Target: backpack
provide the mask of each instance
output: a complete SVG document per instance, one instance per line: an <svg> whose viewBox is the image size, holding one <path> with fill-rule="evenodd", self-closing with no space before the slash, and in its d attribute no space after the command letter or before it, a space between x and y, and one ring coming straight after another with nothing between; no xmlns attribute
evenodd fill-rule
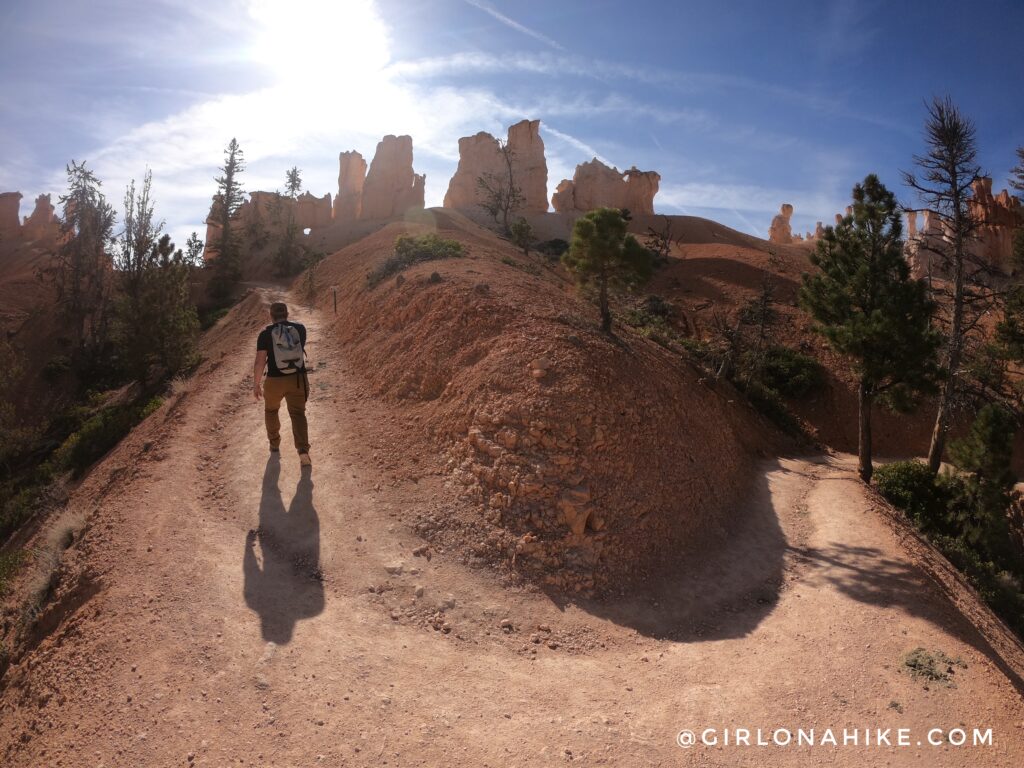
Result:
<svg viewBox="0 0 1024 768"><path fill-rule="evenodd" d="M273 357L276 367L281 373L288 374L304 370L305 366L304 354L298 329L288 323L276 323L271 330L271 342Z"/></svg>

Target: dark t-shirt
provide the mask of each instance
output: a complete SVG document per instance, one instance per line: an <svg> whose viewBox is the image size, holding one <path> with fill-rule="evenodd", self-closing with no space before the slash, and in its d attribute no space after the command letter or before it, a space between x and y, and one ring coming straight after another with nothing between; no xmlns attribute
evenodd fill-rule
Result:
<svg viewBox="0 0 1024 768"><path fill-rule="evenodd" d="M273 354L271 332L274 326L274 324L268 326L259 334L256 347L257 351L267 351L267 377L281 377L295 374L287 374L280 372L275 362ZM289 321L284 321L284 323L297 329L300 337L300 341L304 349L307 337L305 325Z"/></svg>

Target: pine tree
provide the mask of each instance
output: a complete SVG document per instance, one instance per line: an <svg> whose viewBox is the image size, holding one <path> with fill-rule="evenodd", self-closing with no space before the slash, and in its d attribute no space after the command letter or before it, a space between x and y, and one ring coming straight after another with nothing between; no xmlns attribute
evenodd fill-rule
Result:
<svg viewBox="0 0 1024 768"><path fill-rule="evenodd" d="M950 280L940 283L940 288L947 298L942 304L949 317L942 318L947 328L942 361L948 373L942 385L928 457L928 466L933 473L937 473L941 463L952 412L960 394L965 373L964 354L968 336L978 329L980 318L992 301L991 293L979 278L988 266L972 256L969 249L977 224L970 215L968 204L972 185L980 176L980 168L977 164L976 131L974 124L948 98L935 98L929 106L925 127L926 155L913 157L921 175L903 173L905 183L917 192L925 204L942 222L946 235L937 255L941 257Z"/></svg>
<svg viewBox="0 0 1024 768"><path fill-rule="evenodd" d="M165 376L172 376L192 366L197 360L197 345L199 326L197 311L191 297L191 266L188 257L170 241L170 237L165 233L154 247L152 263L147 283L153 320L152 346L155 363ZM195 248L193 242L188 248Z"/></svg>
<svg viewBox="0 0 1024 768"><path fill-rule="evenodd" d="M225 303L230 297L242 274L240 245L236 236L232 229L232 220L243 201L243 192L239 177L245 168L243 152L236 139L232 138L225 150L225 163L220 169L222 174L215 179L218 186L217 217L221 226L221 230L216 248L217 256L213 263L213 277L211 281L211 291L215 299Z"/></svg>
<svg viewBox="0 0 1024 768"><path fill-rule="evenodd" d="M1009 183L1013 189L1020 191L1024 191L1024 146L1016 148L1016 154L1018 159L1018 163L1011 171L1012 177Z"/></svg>
<svg viewBox="0 0 1024 768"><path fill-rule="evenodd" d="M285 188L288 196L294 200L302 189L301 170L294 166L286 172L286 183Z"/></svg>
<svg viewBox="0 0 1024 768"><path fill-rule="evenodd" d="M299 240L299 231L296 219L296 198L302 187L301 170L294 166L286 172L286 181L285 188L289 200L284 213L284 219L281 237L277 250L273 258L277 274L283 277L288 277L295 273L296 269L301 263L304 250ZM277 209L279 227L281 209L280 204Z"/></svg>
<svg viewBox="0 0 1024 768"><path fill-rule="evenodd" d="M893 194L872 173L853 189L853 212L834 227L827 228L810 260L821 271L804 275L799 299L817 323L817 329L837 351L851 358L858 381L859 426L859 473L864 483L872 477L871 409L880 397L893 406L907 406L913 394L930 389L937 375L936 352L939 338L929 325L933 307L923 281L912 279L902 249L900 209Z"/></svg>
<svg viewBox="0 0 1024 768"><path fill-rule="evenodd" d="M115 257L119 291L116 304L116 335L122 371L145 386L151 363L152 347L149 335L154 329L149 285L155 258L155 247L163 227L163 222L154 220L154 204L151 197L151 172L146 170L141 190L137 190L133 179L127 188L124 200L124 228Z"/></svg>
<svg viewBox="0 0 1024 768"><path fill-rule="evenodd" d="M968 474L965 484L965 498L953 508L955 520L963 535L972 543L983 543L990 554L1005 552L1010 546L1009 528L1006 514L1016 477L1011 469L1013 442L1016 426L1010 413L997 405L987 404L978 414L967 436L950 444L950 456L959 470Z"/></svg>
<svg viewBox="0 0 1024 768"><path fill-rule="evenodd" d="M72 361L79 378L89 379L93 373L106 367L112 283L112 263L107 251L111 243L115 218L114 210L100 190L101 183L84 163L73 162L66 168L69 188L67 193L59 198L63 208L63 238L52 267L48 271L56 288L58 311L62 323L71 335L73 346Z"/></svg>
<svg viewBox="0 0 1024 768"><path fill-rule="evenodd" d="M534 235L533 228L525 218L520 217L511 227L510 236L512 243L523 249L524 256L529 256L530 248L534 241Z"/></svg>
<svg viewBox="0 0 1024 768"><path fill-rule="evenodd" d="M617 290L633 288L647 281L652 273L652 255L627 230L627 222L618 208L599 208L589 212L576 221L569 250L562 257L562 262L581 286L593 286L597 289L602 331L611 334L612 320L609 304L609 294Z"/></svg>

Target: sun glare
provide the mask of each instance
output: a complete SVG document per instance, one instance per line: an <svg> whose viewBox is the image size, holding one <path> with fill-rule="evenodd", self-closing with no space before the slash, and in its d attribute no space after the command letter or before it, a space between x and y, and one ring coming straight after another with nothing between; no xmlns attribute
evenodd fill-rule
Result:
<svg viewBox="0 0 1024 768"><path fill-rule="evenodd" d="M250 14L260 27L252 44L254 58L275 74L276 84L292 87L322 86L343 78L366 78L376 75L390 62L390 46L387 30L371 0L250 0Z"/></svg>

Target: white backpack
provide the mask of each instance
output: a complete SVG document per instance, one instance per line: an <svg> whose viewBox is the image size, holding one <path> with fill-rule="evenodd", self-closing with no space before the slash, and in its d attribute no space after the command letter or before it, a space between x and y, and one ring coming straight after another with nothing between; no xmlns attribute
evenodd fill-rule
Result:
<svg viewBox="0 0 1024 768"><path fill-rule="evenodd" d="M282 373L289 374L304 370L305 366L304 354L298 329L286 323L277 323L272 327L271 335L273 358L277 369Z"/></svg>

